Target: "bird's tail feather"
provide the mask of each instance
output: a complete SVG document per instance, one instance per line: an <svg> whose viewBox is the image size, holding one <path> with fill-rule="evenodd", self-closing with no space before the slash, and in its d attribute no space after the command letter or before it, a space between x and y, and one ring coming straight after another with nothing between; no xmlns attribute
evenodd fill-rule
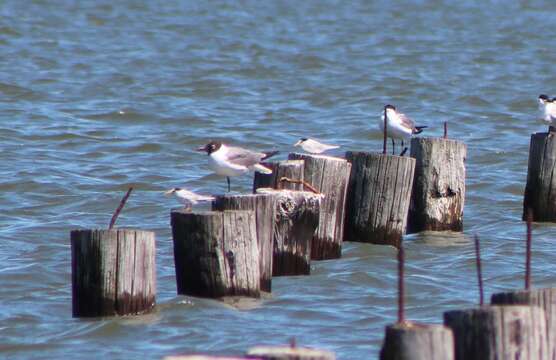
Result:
<svg viewBox="0 0 556 360"><path fill-rule="evenodd" d="M269 151L271 152L266 152L264 153L264 157L260 160L265 160L279 153L279 151Z"/></svg>
<svg viewBox="0 0 556 360"><path fill-rule="evenodd" d="M415 129L413 133L416 134L418 134L422 132L424 128L427 128L427 126L415 126Z"/></svg>
<svg viewBox="0 0 556 360"><path fill-rule="evenodd" d="M256 164L253 166L253 170L264 174L272 174L272 170L260 164Z"/></svg>

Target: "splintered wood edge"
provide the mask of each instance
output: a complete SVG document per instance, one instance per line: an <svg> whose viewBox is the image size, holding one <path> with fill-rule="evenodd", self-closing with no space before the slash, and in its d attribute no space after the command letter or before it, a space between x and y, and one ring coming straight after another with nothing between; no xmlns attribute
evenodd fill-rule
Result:
<svg viewBox="0 0 556 360"><path fill-rule="evenodd" d="M324 198L325 196L326 195L321 193L317 194L316 193L309 191L303 191L284 189L262 188L258 188L256 191L257 194L273 194L278 195L283 194L285 195L289 193L302 194L308 196L316 197L320 199Z"/></svg>
<svg viewBox="0 0 556 360"><path fill-rule="evenodd" d="M335 359L335 354L332 352L327 350L311 348L300 347L282 346L255 346L257 347L250 348L247 353L248 356L260 356L264 357L270 355L283 355L294 356L313 357L320 356L318 357L326 356L331 359Z"/></svg>

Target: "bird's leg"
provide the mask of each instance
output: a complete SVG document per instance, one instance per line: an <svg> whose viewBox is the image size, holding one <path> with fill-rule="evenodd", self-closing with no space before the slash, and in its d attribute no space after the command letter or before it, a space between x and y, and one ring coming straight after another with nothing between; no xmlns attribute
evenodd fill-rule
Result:
<svg viewBox="0 0 556 360"><path fill-rule="evenodd" d="M391 138L392 144L392 155L394 155L395 151L395 145L394 138Z"/></svg>
<svg viewBox="0 0 556 360"><path fill-rule="evenodd" d="M402 138L401 143L401 147L403 150L404 146L404 141Z"/></svg>
<svg viewBox="0 0 556 360"><path fill-rule="evenodd" d="M229 177L226 177L228 186L228 192L231 192L231 188L230 179Z"/></svg>

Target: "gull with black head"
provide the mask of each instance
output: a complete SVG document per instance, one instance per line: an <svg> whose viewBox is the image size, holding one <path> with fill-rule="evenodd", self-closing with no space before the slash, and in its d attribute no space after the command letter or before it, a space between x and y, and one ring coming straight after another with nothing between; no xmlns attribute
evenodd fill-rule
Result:
<svg viewBox="0 0 556 360"><path fill-rule="evenodd" d="M416 126L414 121L402 113L397 110L395 106L389 104L384 107L379 125L382 132L384 132L384 127L385 117L386 115L387 129L387 136L391 138L392 142L392 154L394 154L394 150L395 144L394 139L400 139L401 141L402 151L404 146L404 140L409 140L412 135L421 133L426 126Z"/></svg>
<svg viewBox="0 0 556 360"><path fill-rule="evenodd" d="M278 151L262 152L256 152L238 147L229 146L220 142L212 141L196 150L201 151L205 151L209 157L209 166L217 175L226 176L228 185L228 191L231 191L230 177L239 176L252 171L260 172L266 174L271 174L272 170L260 164L261 161L265 160L278 153Z"/></svg>
<svg viewBox="0 0 556 360"><path fill-rule="evenodd" d="M295 147L299 146L305 151L312 154L320 154L326 151L339 148L339 146L335 145L330 145L319 142L313 139L307 138L302 138L294 144Z"/></svg>
<svg viewBox="0 0 556 360"><path fill-rule="evenodd" d="M212 196L197 194L191 191L182 188L176 187L164 192L164 195L169 196L174 195L184 206L186 210L190 211L193 205L195 205L201 202L206 202L214 200L214 197Z"/></svg>

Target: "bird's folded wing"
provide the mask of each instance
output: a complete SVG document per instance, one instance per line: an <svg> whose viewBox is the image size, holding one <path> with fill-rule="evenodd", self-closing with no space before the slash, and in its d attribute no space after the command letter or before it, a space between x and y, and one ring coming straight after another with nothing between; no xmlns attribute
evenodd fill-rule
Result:
<svg viewBox="0 0 556 360"><path fill-rule="evenodd" d="M415 128L415 124L413 120L404 114L402 113L398 113L399 118L403 126L409 128L409 129L413 129Z"/></svg>
<svg viewBox="0 0 556 360"><path fill-rule="evenodd" d="M248 167L253 165L259 163L266 154L251 151L240 148L231 147L228 149L227 156L229 161L235 164L244 166Z"/></svg>

